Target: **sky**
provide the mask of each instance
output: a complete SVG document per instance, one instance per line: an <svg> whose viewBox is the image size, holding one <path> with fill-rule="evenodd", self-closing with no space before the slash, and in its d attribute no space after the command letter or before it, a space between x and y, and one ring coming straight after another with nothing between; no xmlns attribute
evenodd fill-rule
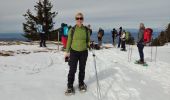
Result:
<svg viewBox="0 0 170 100"><path fill-rule="evenodd" d="M54 28L58 28L62 22L66 23L70 25L74 25L75 21L74 17L77 12L82 12L84 15L84 24L86 25L90 24L91 25L93 30L98 30L99 27L102 27L104 29L109 29L118 28L121 26L124 28L133 28L137 29L139 27L139 23L143 22L144 23L146 27L157 28L162 28L164 29L170 22L170 0L50 0L54 6L52 10L58 12L58 14L54 20L56 24L55 24ZM34 8L34 6L38 0L0 0L0 33L21 32L22 34L23 30L22 23L26 21L22 15L26 13L27 9L31 9L32 12L35 13Z"/></svg>

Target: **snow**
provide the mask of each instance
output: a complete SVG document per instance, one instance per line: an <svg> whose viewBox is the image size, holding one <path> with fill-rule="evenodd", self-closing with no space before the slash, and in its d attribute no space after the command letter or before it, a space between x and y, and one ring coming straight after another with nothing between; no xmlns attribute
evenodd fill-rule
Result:
<svg viewBox="0 0 170 100"><path fill-rule="evenodd" d="M97 100L97 89L94 65L92 53L90 50L89 52L86 69L86 75L85 82L88 87L88 91L85 93L80 93L78 90L78 86L77 73L76 73L74 85L76 90L76 94L72 96L65 96L64 92L66 89L67 80L67 76L69 69L68 64L64 60L64 53L57 50L57 46L53 44L48 44L48 48L51 48L51 50L44 48L39 48L38 45L20 45L0 46L0 50L10 50L14 51L21 50L26 50L32 52L29 54L15 54L14 56L10 56L6 57L0 56L0 100L81 100ZM134 44L132 47L132 56L131 61L128 61L129 46L127 44L127 52L120 51L120 49L112 47L112 44L104 44L105 46L109 46L113 48L99 50L95 50L97 67L101 93L101 100L170 100L170 62L169 58L170 54L170 45L166 45L162 47L157 47L157 58L155 58L156 47L152 47L153 53L151 62L151 47L144 47L145 59L149 66L146 67L144 66L134 64L135 60L139 59L138 50ZM47 52L35 52L33 51L49 51Z"/></svg>

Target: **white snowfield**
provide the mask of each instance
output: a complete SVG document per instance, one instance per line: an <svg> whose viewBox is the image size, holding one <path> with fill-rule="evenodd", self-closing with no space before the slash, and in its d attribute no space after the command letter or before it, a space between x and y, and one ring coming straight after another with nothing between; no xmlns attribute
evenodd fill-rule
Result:
<svg viewBox="0 0 170 100"><path fill-rule="evenodd" d="M88 87L87 93L80 93L78 90L78 68L76 75L74 85L76 91L75 95L69 96L65 96L64 91L66 90L67 80L67 76L69 69L68 64L64 60L64 56L62 51L52 50L48 52L33 52L39 50L46 50L46 48L39 48L38 45L12 45L10 46L0 46L0 50L10 50L14 51L19 50L27 50L31 52L30 54L16 54L13 56L6 57L0 56L0 100L97 100L97 89L94 65L93 57L91 50L89 53L86 68L86 75L85 82ZM144 47L145 61L149 64L148 68L143 66L134 64L135 60L139 59L138 49L137 49L136 45L132 46L132 57L130 62L128 62L128 52L123 52L116 48L112 48L99 50L95 50L97 67L101 93L101 100L170 100L170 44L162 47L157 47L157 57L155 60L155 55L156 47L153 47L152 62L151 61L151 47ZM46 45L50 48L57 49L57 45ZM108 46L113 46L110 44L104 44ZM128 46L127 44L127 50L129 50Z"/></svg>

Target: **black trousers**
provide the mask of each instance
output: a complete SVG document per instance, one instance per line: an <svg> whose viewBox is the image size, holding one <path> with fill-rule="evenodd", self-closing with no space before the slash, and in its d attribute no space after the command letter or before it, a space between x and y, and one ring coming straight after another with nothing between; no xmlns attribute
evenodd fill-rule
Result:
<svg viewBox="0 0 170 100"><path fill-rule="evenodd" d="M85 72L85 68L88 55L88 51L87 50L79 52L80 51L71 50L70 53L69 67L70 67L68 75L68 82L67 86L69 87L73 87L74 79L75 79L75 75L77 68L77 64L79 61L79 85L84 84Z"/></svg>
<svg viewBox="0 0 170 100"><path fill-rule="evenodd" d="M42 34L41 32L40 37L40 47L44 46L45 48L46 46L46 34Z"/></svg>
<svg viewBox="0 0 170 100"><path fill-rule="evenodd" d="M144 45L142 43L138 43L137 45L140 57L140 61L144 62L144 52L143 54Z"/></svg>
<svg viewBox="0 0 170 100"><path fill-rule="evenodd" d="M115 42L115 38L116 37L112 36L113 40L113 45Z"/></svg>
<svg viewBox="0 0 170 100"><path fill-rule="evenodd" d="M98 45L101 46L102 44L102 38L100 37L98 37Z"/></svg>
<svg viewBox="0 0 170 100"><path fill-rule="evenodd" d="M122 39L121 44L121 48L124 50L126 50L126 41L123 41Z"/></svg>
<svg viewBox="0 0 170 100"><path fill-rule="evenodd" d="M100 37L98 37L98 41L102 41L102 38Z"/></svg>
<svg viewBox="0 0 170 100"><path fill-rule="evenodd" d="M119 36L118 44L118 48L120 48L121 42L121 38Z"/></svg>

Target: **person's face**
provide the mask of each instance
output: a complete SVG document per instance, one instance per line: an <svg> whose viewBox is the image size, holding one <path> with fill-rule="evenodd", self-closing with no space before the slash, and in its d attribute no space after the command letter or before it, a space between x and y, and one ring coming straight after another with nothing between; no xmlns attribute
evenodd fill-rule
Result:
<svg viewBox="0 0 170 100"><path fill-rule="evenodd" d="M80 15L76 16L76 20L75 18L76 21L77 26L78 25L82 25L83 24L84 18Z"/></svg>
<svg viewBox="0 0 170 100"><path fill-rule="evenodd" d="M145 26L142 24L140 24L140 28L143 28Z"/></svg>
<svg viewBox="0 0 170 100"><path fill-rule="evenodd" d="M142 24L141 23L139 27L142 28Z"/></svg>

